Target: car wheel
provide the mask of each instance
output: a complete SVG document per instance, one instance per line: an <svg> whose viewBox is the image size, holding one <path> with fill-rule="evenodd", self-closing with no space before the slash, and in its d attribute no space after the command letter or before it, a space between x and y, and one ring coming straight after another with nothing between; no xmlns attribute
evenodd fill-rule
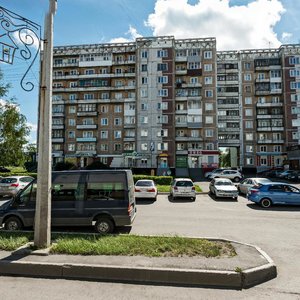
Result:
<svg viewBox="0 0 300 300"><path fill-rule="evenodd" d="M272 201L271 200L267 198L263 198L260 203L263 208L268 208L272 205Z"/></svg>
<svg viewBox="0 0 300 300"><path fill-rule="evenodd" d="M233 197L234 201L238 201L238 197L234 197L234 199Z"/></svg>
<svg viewBox="0 0 300 300"><path fill-rule="evenodd" d="M196 197L192 197L192 201L195 201L196 199Z"/></svg>
<svg viewBox="0 0 300 300"><path fill-rule="evenodd" d="M157 196L152 200L157 201Z"/></svg>
<svg viewBox="0 0 300 300"><path fill-rule="evenodd" d="M98 219L97 220L95 226L95 230L97 233L104 234L112 233L114 229L114 225L112 221L111 220L107 218L102 217Z"/></svg>
<svg viewBox="0 0 300 300"><path fill-rule="evenodd" d="M23 227L21 220L17 217L12 216L14 217L9 217L5 222L5 228L6 230L15 231L21 230Z"/></svg>
<svg viewBox="0 0 300 300"><path fill-rule="evenodd" d="M235 182L239 182L240 180L240 178L238 177L236 177L232 180Z"/></svg>

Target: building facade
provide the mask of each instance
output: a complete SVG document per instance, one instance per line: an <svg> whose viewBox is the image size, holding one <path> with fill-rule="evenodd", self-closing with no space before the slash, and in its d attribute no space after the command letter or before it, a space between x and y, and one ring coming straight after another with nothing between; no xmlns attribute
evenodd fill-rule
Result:
<svg viewBox="0 0 300 300"><path fill-rule="evenodd" d="M115 168L155 169L157 174L166 174L174 169L178 175L195 174L218 166L220 147L230 148L232 166L260 170L282 166L289 162L295 167L299 167L300 149L298 150L300 135L300 93L300 45L285 45L277 49L230 51L217 52L215 38L183 39L178 40L169 36L161 37L139 38L131 43L64 46L54 48L53 83L53 111L52 134L53 162L68 160L72 161L80 167L84 167L96 160Z"/></svg>

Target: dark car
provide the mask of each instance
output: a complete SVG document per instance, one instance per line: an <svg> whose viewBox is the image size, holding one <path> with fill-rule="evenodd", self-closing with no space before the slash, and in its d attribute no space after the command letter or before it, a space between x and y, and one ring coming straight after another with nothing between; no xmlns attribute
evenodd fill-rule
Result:
<svg viewBox="0 0 300 300"><path fill-rule="evenodd" d="M290 173L289 173L286 178L288 180L294 182L299 182L300 180L300 171L294 171Z"/></svg>
<svg viewBox="0 0 300 300"><path fill-rule="evenodd" d="M1 166L0 167L0 173L4 173L11 172L8 168Z"/></svg>

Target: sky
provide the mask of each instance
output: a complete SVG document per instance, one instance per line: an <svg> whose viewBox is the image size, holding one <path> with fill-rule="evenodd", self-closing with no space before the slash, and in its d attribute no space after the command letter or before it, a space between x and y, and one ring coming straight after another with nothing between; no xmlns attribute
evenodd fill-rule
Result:
<svg viewBox="0 0 300 300"><path fill-rule="evenodd" d="M283 44L300 43L300 0L295 0L57 0L57 12L54 17L54 46L132 41L139 36L147 37L151 36L172 35L176 38L217 37L217 50L227 50L267 48L276 48ZM20 84L22 77L28 69L29 62L19 56L14 59L13 65L0 63L0 67L4 76L2 82L11 84L11 88L8 96L1 100L6 100L14 97L20 108L21 113L25 115L32 129L30 138L30 142L35 142L36 137L37 121L39 70L39 56L25 78L35 84L32 91L26 92L22 89ZM42 26L42 36L44 19L49 7L49 0L0 0L0 6ZM0 26L0 44L3 30Z"/></svg>

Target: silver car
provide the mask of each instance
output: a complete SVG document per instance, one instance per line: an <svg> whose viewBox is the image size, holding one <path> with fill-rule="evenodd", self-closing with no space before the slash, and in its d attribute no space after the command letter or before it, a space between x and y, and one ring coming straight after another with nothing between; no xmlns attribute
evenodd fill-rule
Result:
<svg viewBox="0 0 300 300"><path fill-rule="evenodd" d="M34 180L34 178L30 176L8 176L10 177L5 177L0 180L0 196L12 196L16 194L21 190L27 186L30 182Z"/></svg>
<svg viewBox="0 0 300 300"><path fill-rule="evenodd" d="M244 194L246 195L248 193L249 189L253 187L254 186L258 186L265 183L271 182L272 181L267 178L249 178L242 180L238 185L238 190L240 194Z"/></svg>
<svg viewBox="0 0 300 300"><path fill-rule="evenodd" d="M196 199L196 193L194 184L192 180L187 178L177 178L173 180L173 181L170 188L170 194L173 200L177 198L191 198L194 202Z"/></svg>
<svg viewBox="0 0 300 300"><path fill-rule="evenodd" d="M227 197L232 198L235 200L237 200L238 196L238 191L236 187L230 179L224 178L215 178L210 182L209 187L210 193L214 195L216 198L219 197Z"/></svg>

